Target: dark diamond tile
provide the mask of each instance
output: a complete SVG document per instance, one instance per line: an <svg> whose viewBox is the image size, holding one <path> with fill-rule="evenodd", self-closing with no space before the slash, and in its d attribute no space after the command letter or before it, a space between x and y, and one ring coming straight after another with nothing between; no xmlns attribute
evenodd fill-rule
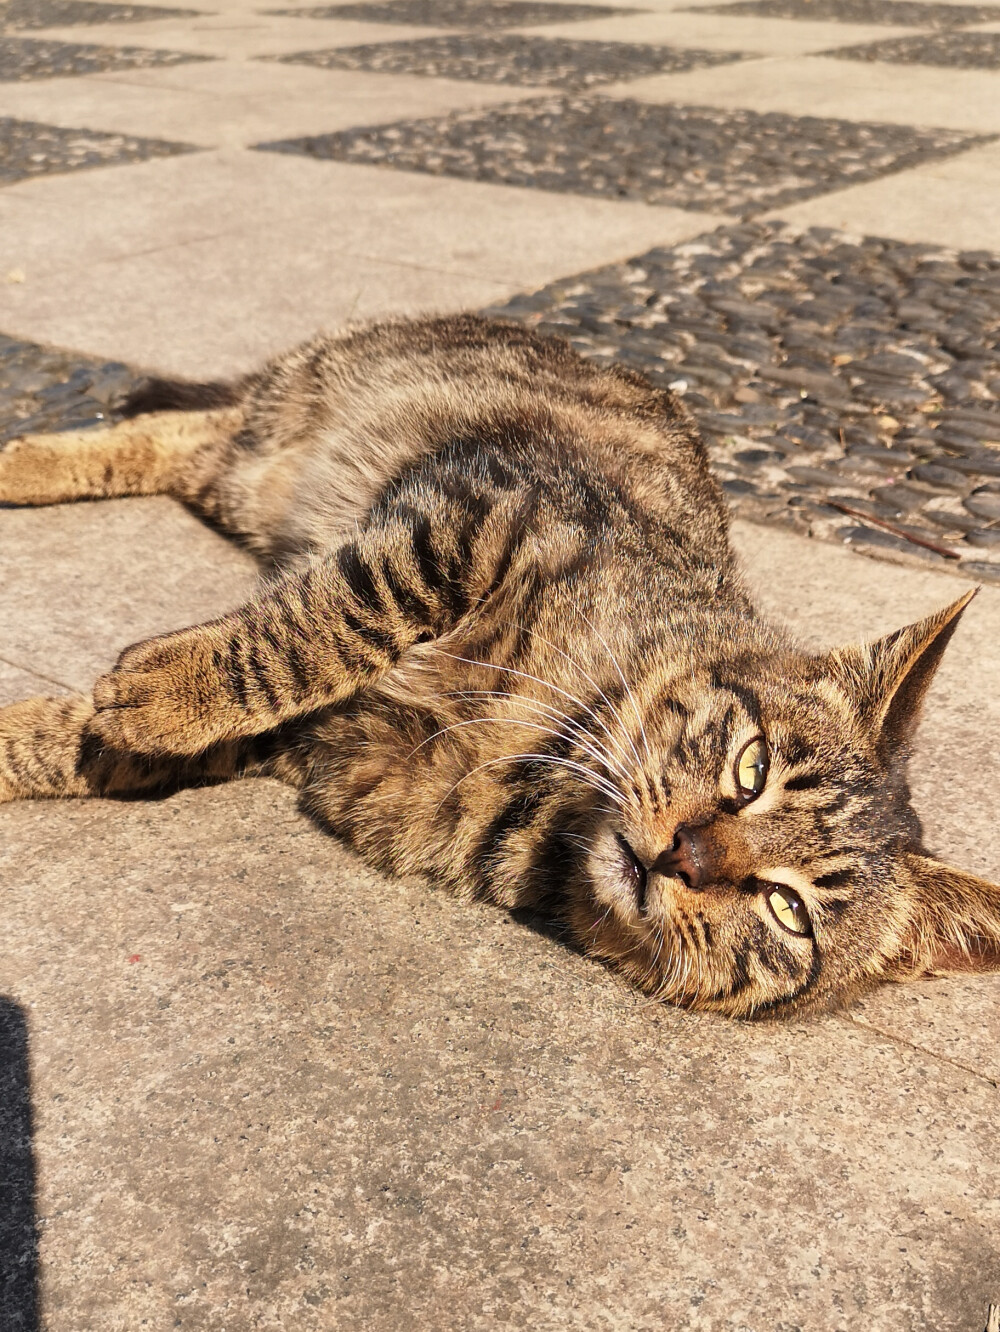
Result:
<svg viewBox="0 0 1000 1332"><path fill-rule="evenodd" d="M528 293L490 311L561 336L602 363L619 363L682 395L696 416L732 508L745 517L848 543L870 555L946 567L991 569L1000 581L1000 507L1000 407L988 386L1000 373L1000 254L948 251L873 237L858 241L819 227L803 232L775 221L738 224ZM969 366L962 400L949 401L940 390L941 379Z"/></svg>
<svg viewBox="0 0 1000 1332"><path fill-rule="evenodd" d="M114 412L114 407L143 376L122 363L104 361L0 334L0 445L6 440L31 431L44 432L96 424Z"/></svg>
<svg viewBox="0 0 1000 1332"><path fill-rule="evenodd" d="M524 85L548 85L574 91L657 73L677 72L731 62L743 58L735 52L711 52L615 42L577 41L560 38L541 38L515 34L489 34L469 33L299 53L278 58L282 61L334 69L345 69Z"/></svg>
<svg viewBox="0 0 1000 1332"><path fill-rule="evenodd" d="M687 12L724 14L728 15L796 19L810 21L837 21L856 24L885 24L931 28L947 28L1000 20L1000 5L980 5L923 3L918 0L738 0L737 3L700 6Z"/></svg>
<svg viewBox="0 0 1000 1332"><path fill-rule="evenodd" d="M950 130L917 130L906 127L676 105L654 105L592 97L549 97L516 104L259 145L268 149L530 187L747 215L874 178L990 140Z"/></svg>
<svg viewBox="0 0 1000 1332"><path fill-rule="evenodd" d="M893 63L914 64L966 69L1000 69L1000 33L961 31L949 31L833 49L822 53L827 56L845 59Z"/></svg>
<svg viewBox="0 0 1000 1332"><path fill-rule="evenodd" d="M0 184L8 184L34 176L68 172L95 166L120 164L197 150L191 145L81 129L68 129L0 116Z"/></svg>
<svg viewBox="0 0 1000 1332"><path fill-rule="evenodd" d="M370 4L354 3L308 8L284 9L262 11L272 14L324 19L351 20L402 25L444 27L470 27L478 31L630 15L646 11L585 4L546 3L541 0L380 0Z"/></svg>
<svg viewBox="0 0 1000 1332"><path fill-rule="evenodd" d="M8 37L1 37L0 42L0 81L26 81L58 77L71 77L112 70L170 65L212 59L207 56L132 47L116 47Z"/></svg>
<svg viewBox="0 0 1000 1332"><path fill-rule="evenodd" d="M8 0L0 5L0 28L21 30L107 23L140 22L167 18L191 16L202 11L138 5L95 3L90 0Z"/></svg>

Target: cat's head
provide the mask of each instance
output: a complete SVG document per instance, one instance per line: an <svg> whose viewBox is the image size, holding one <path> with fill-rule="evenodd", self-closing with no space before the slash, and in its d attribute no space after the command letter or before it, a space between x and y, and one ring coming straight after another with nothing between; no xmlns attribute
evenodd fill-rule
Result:
<svg viewBox="0 0 1000 1332"><path fill-rule="evenodd" d="M904 770L908 747L923 697L971 592L950 607L876 642L816 657L748 639L664 682L651 669L620 705L623 718L630 707L637 723L615 754L620 799L588 846L587 892L573 906L573 927L589 951L613 960L643 988L671 1002L738 1015L788 1012L853 996L877 982L951 971L1000 970L1000 888L927 857L921 848L919 823L910 805Z"/></svg>

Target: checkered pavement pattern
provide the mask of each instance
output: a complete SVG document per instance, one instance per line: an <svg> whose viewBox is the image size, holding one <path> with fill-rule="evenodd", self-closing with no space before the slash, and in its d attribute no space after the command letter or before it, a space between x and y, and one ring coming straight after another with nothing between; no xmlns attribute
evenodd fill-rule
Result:
<svg viewBox="0 0 1000 1332"><path fill-rule="evenodd" d="M943 245L939 234L903 238L881 234L885 191L997 158L997 113L935 121L944 80L953 80L954 102L1000 106L1000 5L884 0L745 0L732 4L593 5L557 0L382 0L308 8L195 10L77 0L7 0L0 9L0 206L8 189L14 214L59 175L94 172L94 193L132 171L137 191L170 193L180 157L207 174L222 145L232 173L307 169L318 191L329 181L360 202L391 172L448 181L449 199L496 200L515 238L520 214L543 197L579 209L587 200L640 211L651 236L662 216L665 242L567 273L550 263L542 279L479 305L569 340L587 356L636 368L679 395L698 418L734 512L897 561L951 569L981 581L1000 582L1000 258L992 246ZM114 406L100 386L128 381L129 367L92 345L58 356L45 346L15 263L0 283L0 436L103 418ZM870 115L846 93L837 114L773 105L774 86L904 76L915 94L892 119ZM202 99L189 134L153 133L153 104L185 91ZM867 198L875 202L846 233L835 224L841 198ZM281 80L282 96L253 98L254 79ZM314 90L311 104L293 96L295 88Z"/></svg>

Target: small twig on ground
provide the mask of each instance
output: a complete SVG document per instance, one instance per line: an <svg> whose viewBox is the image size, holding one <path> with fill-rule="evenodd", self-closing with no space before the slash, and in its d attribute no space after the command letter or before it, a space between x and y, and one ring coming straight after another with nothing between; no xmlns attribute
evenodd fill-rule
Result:
<svg viewBox="0 0 1000 1332"><path fill-rule="evenodd" d="M960 553L912 533L890 522L840 502L827 499L826 503L847 515L858 518L865 522L883 529L916 545L926 548L947 558L955 560L960 559ZM1000 1332L1000 1327L995 1331Z"/></svg>

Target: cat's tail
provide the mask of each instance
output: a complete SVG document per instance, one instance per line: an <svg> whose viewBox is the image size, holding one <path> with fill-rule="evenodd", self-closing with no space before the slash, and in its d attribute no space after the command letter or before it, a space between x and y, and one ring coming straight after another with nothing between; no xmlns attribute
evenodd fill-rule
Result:
<svg viewBox="0 0 1000 1332"><path fill-rule="evenodd" d="M127 419L155 412L170 411L207 411L238 405L244 398L244 385L240 382L232 383L221 381L203 383L154 377L139 381L116 410Z"/></svg>

